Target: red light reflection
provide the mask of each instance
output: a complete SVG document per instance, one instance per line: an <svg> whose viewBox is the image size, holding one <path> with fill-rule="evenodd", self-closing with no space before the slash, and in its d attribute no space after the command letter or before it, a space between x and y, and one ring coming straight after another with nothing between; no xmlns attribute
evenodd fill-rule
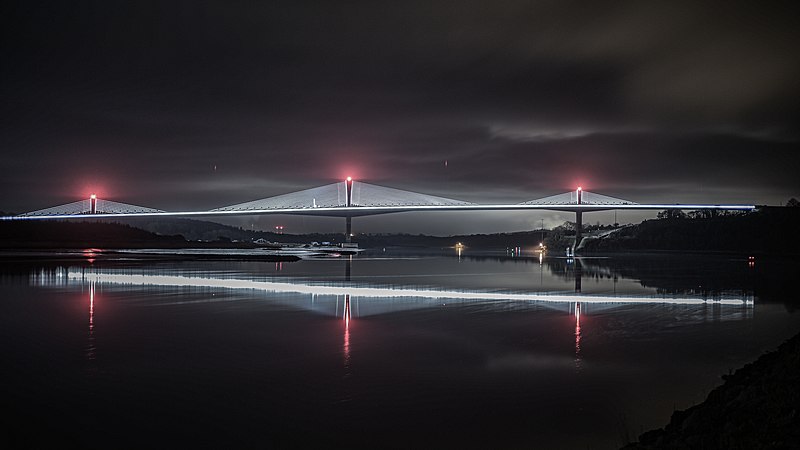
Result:
<svg viewBox="0 0 800 450"><path fill-rule="evenodd" d="M351 319L350 300L350 294L345 294L345 300L343 317L345 324L344 340L343 345L344 362L345 368L349 368L350 364L350 332L349 327Z"/></svg>
<svg viewBox="0 0 800 450"><path fill-rule="evenodd" d="M581 348L581 328L580 323L581 309L581 305L578 301L575 304L575 342L575 358L576 370L581 370L581 354L580 356Z"/></svg>
<svg viewBox="0 0 800 450"><path fill-rule="evenodd" d="M94 262L98 254L102 253L102 250L95 248L91 248L87 249L82 249L82 254L90 264Z"/></svg>
<svg viewBox="0 0 800 450"><path fill-rule="evenodd" d="M95 282L91 281L89 288L89 316L88 339L87 347L86 356L88 360L94 360L96 355L95 354L96 346L95 348L94 325L94 311L95 289Z"/></svg>

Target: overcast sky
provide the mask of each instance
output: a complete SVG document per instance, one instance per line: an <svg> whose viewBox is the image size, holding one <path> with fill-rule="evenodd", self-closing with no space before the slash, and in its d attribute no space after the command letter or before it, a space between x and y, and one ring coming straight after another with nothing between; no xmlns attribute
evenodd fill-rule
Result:
<svg viewBox="0 0 800 450"><path fill-rule="evenodd" d="M102 198L170 210L207 209L331 183L349 175L367 182L471 201L519 202L571 190L580 183L587 190L641 202L721 202L780 204L800 195L800 120L800 32L792 2L669 1L659 2L540 1L252 2L125 2L106 0L98 2L2 2L0 210L21 212L74 201L96 191ZM520 230L569 218L552 213L476 213L453 216L431 213L355 219L356 231L407 231L439 234ZM269 227L284 221L294 231L339 230L339 220L265 217L242 219L248 226ZM613 220L613 214L586 215L587 222Z"/></svg>

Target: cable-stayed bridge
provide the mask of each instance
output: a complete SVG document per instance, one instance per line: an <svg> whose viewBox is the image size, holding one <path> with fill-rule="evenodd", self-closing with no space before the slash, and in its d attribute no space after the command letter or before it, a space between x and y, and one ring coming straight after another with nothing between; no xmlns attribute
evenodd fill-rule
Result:
<svg viewBox="0 0 800 450"><path fill-rule="evenodd" d="M346 235L349 242L353 217L392 213L418 211L512 211L549 210L575 213L577 230L581 229L583 212L615 210L734 210L747 211L756 209L756 205L738 204L681 204L639 203L582 190L580 187L573 191L519 203L481 204L376 185L353 180L349 177L344 181L313 188L252 201L200 211L167 211L97 198L94 194L88 199L29 212L15 216L2 217L2 220L37 220L141 217L202 217L281 214L344 217L346 221ZM579 230L576 243L580 241Z"/></svg>

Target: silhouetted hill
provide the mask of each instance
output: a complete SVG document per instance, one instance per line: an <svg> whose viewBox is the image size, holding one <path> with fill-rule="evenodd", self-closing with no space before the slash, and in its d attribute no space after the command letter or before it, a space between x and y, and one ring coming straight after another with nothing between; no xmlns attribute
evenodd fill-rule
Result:
<svg viewBox="0 0 800 450"><path fill-rule="evenodd" d="M0 223L0 247L9 249L32 248L119 248L168 247L172 248L185 246L187 241L181 236L160 236L144 230L121 224L114 224L88 221L4 221Z"/></svg>
<svg viewBox="0 0 800 450"><path fill-rule="evenodd" d="M249 230L208 221L192 219L150 218L140 218L126 222L132 226L163 235L180 235L191 241L199 240L206 241L224 239L249 242L258 239L281 243L299 243L322 242L341 243L344 239L343 233L280 234L274 232ZM358 234L353 238L362 248L378 248L391 246L414 247L450 247L459 242L469 247L498 248L538 245L542 239L541 229L536 231L506 233L445 236L376 233L370 234Z"/></svg>
<svg viewBox="0 0 800 450"><path fill-rule="evenodd" d="M231 240L247 241L260 238L271 240L275 233L247 230L210 221L180 218L144 218L127 219L124 223L160 235L180 235L189 241L215 241L221 238Z"/></svg>
<svg viewBox="0 0 800 450"><path fill-rule="evenodd" d="M217 247L244 246L257 239L280 243L341 242L345 239L342 233L280 234L270 232L247 230L213 222L188 219L136 219L123 223L113 223L95 220L69 221L10 221L0 223L0 248L84 248L88 247L121 248L166 247L170 248L206 246L212 244ZM451 236L447 237L403 234L359 234L354 239L363 248L377 248L393 246L412 247L451 247L460 242L468 247L485 248L500 248L538 245L542 238L541 230L526 232Z"/></svg>
<svg viewBox="0 0 800 450"><path fill-rule="evenodd" d="M194 247L214 244L218 247L247 245L257 239L280 243L343 242L343 233L279 234L271 232L248 230L203 220L161 218L157 219L139 218L127 220L125 224L88 220L76 222L66 221L10 221L0 223L0 245L4 248L54 248L95 246L109 248L174 247ZM746 254L800 254L800 244L794 235L800 226L800 208L766 208L753 213L703 218L678 217L649 220L637 225L628 226L599 239L586 239L580 253L596 253L653 251L730 252ZM459 242L468 247L489 249L538 246L544 236L541 230L523 232L448 236L436 236L401 234L359 234L353 239L363 248L402 247L451 247ZM543 233L550 248L558 252L573 241L567 242L571 231L558 227Z"/></svg>

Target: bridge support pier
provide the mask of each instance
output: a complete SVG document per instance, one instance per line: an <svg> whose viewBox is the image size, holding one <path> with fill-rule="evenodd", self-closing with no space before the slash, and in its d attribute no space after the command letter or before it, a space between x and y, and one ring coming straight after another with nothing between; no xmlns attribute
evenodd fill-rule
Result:
<svg viewBox="0 0 800 450"><path fill-rule="evenodd" d="M574 255L580 243L582 236L582 211L576 209L576 219L575 223L576 229L576 236L574 245L573 250ZM575 192L576 196L576 202L578 205L582 204L582 187L579 186Z"/></svg>
<svg viewBox="0 0 800 450"><path fill-rule="evenodd" d="M346 227L345 242L347 243L351 243L352 237L352 217L347 215L346 220Z"/></svg>

